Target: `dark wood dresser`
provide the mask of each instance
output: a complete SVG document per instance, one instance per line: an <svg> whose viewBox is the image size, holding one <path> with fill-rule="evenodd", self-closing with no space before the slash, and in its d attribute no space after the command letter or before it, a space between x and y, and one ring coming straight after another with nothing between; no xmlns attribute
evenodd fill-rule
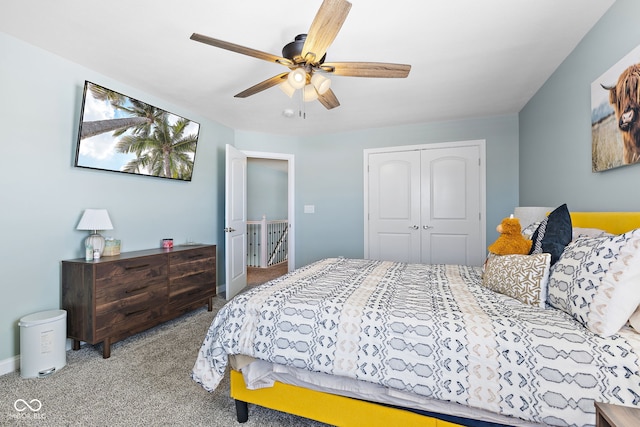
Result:
<svg viewBox="0 0 640 427"><path fill-rule="evenodd" d="M111 344L115 342L205 305L212 311L213 298L216 294L216 245L190 245L175 247L171 249L155 249L127 252L93 261L86 261L82 258L62 261L62 308L67 311L67 336L73 338L73 350L79 350L81 340L93 345L103 341L103 358L109 358Z"/></svg>

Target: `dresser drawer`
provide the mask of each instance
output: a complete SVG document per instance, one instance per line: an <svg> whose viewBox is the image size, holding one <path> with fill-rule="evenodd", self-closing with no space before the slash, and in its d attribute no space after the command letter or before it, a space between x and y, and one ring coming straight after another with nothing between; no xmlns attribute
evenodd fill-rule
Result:
<svg viewBox="0 0 640 427"><path fill-rule="evenodd" d="M161 255L143 257L119 260L110 262L103 262L96 265L96 271L95 276L101 284L108 285L114 283L143 281L149 279L162 276L166 277L167 273L167 268L166 257Z"/></svg>
<svg viewBox="0 0 640 427"><path fill-rule="evenodd" d="M215 295L215 271L209 271L199 272L171 280L169 299L169 303L173 306L178 306L183 304L213 296Z"/></svg>
<svg viewBox="0 0 640 427"><path fill-rule="evenodd" d="M152 296L159 292L153 288L163 288L160 292L165 292L168 285L166 258L162 256L125 260L98 265L96 273L96 305L100 305L120 299L125 299L138 294L152 292Z"/></svg>
<svg viewBox="0 0 640 427"><path fill-rule="evenodd" d="M169 293L169 302L172 307L177 307L188 304L214 296L215 292L216 274L215 269L216 265L215 248L211 247L205 247L170 254Z"/></svg>
<svg viewBox="0 0 640 427"><path fill-rule="evenodd" d="M216 257L215 247L202 247L169 253L169 263L171 267L173 277L174 271L173 273L174 268L179 268L184 267L183 264L189 264L193 263L197 264L210 262L215 266L215 255Z"/></svg>
<svg viewBox="0 0 640 427"><path fill-rule="evenodd" d="M120 260L96 265L95 297L96 329L96 339L100 339L104 336L111 336L129 329L132 325L148 323L162 316L165 312L168 293L168 282L166 256L162 255Z"/></svg>
<svg viewBox="0 0 640 427"><path fill-rule="evenodd" d="M104 337L117 335L126 331L146 324L153 323L164 316L166 310L167 290L166 286L151 288L145 292L139 292L123 299L116 300L101 304L96 304L96 340L100 341Z"/></svg>

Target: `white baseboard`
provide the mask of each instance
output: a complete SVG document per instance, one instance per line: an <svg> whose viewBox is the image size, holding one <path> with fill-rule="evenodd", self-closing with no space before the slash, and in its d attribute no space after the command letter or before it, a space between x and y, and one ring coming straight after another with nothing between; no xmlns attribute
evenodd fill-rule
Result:
<svg viewBox="0 0 640 427"><path fill-rule="evenodd" d="M20 365L20 355L14 356L4 360L0 360L0 376L6 374L11 373L18 370Z"/></svg>

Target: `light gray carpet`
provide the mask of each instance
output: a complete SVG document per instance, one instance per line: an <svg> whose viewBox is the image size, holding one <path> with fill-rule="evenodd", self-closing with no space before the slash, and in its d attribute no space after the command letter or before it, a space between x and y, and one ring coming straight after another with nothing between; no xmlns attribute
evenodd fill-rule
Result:
<svg viewBox="0 0 640 427"><path fill-rule="evenodd" d="M101 346L85 346L80 351L67 351L67 366L47 378L39 379L22 379L17 371L0 377L0 425L75 426L237 426L325 426L320 423L249 404L249 422L240 425L236 420L234 402L229 396L229 380L228 375L214 393L209 393L191 379L190 374L199 348L214 314L226 302L217 296L213 313L201 309L114 344L109 359L102 359ZM37 413L26 410L21 417L13 405L19 398L28 402L37 398L43 406Z"/></svg>

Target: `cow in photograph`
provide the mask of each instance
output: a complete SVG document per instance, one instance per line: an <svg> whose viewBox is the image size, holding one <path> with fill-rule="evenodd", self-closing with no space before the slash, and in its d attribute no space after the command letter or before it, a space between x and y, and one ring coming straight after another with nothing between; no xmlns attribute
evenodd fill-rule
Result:
<svg viewBox="0 0 640 427"><path fill-rule="evenodd" d="M624 164L630 164L640 161L640 120L638 116L640 113L640 64L635 64L630 66L621 73L615 86L609 86L601 85L604 89L609 90L609 102L614 108L615 113L619 128L622 134L623 142L623 160Z"/></svg>

